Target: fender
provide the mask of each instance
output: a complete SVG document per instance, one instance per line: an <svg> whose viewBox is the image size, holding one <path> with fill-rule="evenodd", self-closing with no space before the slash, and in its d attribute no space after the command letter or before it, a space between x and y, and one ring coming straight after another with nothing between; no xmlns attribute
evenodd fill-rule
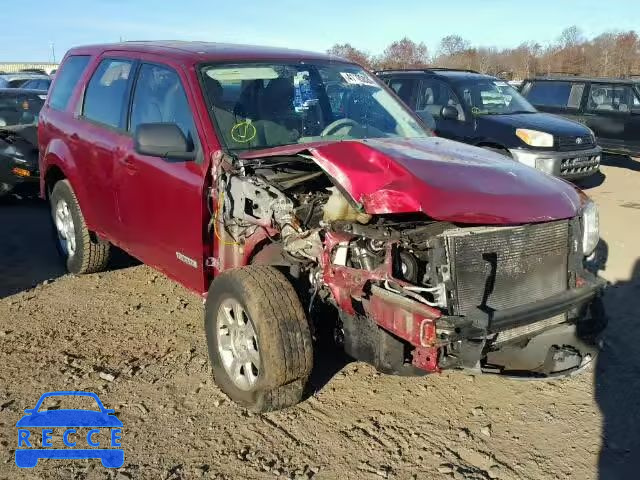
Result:
<svg viewBox="0 0 640 480"><path fill-rule="evenodd" d="M48 144L42 158L41 179L41 194L43 198L46 193L45 179L48 173L54 166L61 170L66 178L70 183L75 193L87 225L90 230L94 230L95 223L93 211L91 208L91 202L87 201L87 194L84 182L80 181L77 166L69 148L60 138L54 138Z"/></svg>

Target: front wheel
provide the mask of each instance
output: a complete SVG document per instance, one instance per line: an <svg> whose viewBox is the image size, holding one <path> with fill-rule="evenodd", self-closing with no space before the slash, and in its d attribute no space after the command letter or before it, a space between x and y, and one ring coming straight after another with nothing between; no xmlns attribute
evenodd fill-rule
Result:
<svg viewBox="0 0 640 480"><path fill-rule="evenodd" d="M97 238L88 230L76 196L68 180L61 180L55 184L50 195L50 204L55 236L57 241L57 247L65 262L68 271L75 274L81 274L99 272L106 268L109 259L110 243Z"/></svg>
<svg viewBox="0 0 640 480"><path fill-rule="evenodd" d="M313 351L311 334L306 314L293 286L282 273L273 267L256 265L224 272L212 282L205 307L205 327L209 354L215 381L224 393L237 403L256 412L272 411L292 406L301 400L313 364Z"/></svg>

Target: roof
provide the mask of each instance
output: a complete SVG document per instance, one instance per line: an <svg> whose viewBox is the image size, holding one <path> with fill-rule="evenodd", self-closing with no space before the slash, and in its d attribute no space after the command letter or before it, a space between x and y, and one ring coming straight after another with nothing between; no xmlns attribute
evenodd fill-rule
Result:
<svg viewBox="0 0 640 480"><path fill-rule="evenodd" d="M27 72L15 72L17 73L12 73L0 74L0 78L10 81L10 80L23 79L50 79L49 75L39 73Z"/></svg>
<svg viewBox="0 0 640 480"><path fill-rule="evenodd" d="M240 61L289 60L293 61L306 60L311 60L348 62L349 61L336 56L313 52L272 47L207 42L170 40L168 41L132 41L110 44L92 45L72 48L67 54L93 54L106 51L122 51L155 53L167 56L190 63L196 63L210 61Z"/></svg>
<svg viewBox="0 0 640 480"><path fill-rule="evenodd" d="M447 68L433 67L434 68L416 69L394 69L377 71L376 74L381 75L429 75L443 76L454 79L469 78L495 78L495 77L472 70L460 69L451 69Z"/></svg>
<svg viewBox="0 0 640 480"><path fill-rule="evenodd" d="M7 93L8 94L25 94L44 95L48 92L44 90L34 89L12 88L0 88L0 95Z"/></svg>
<svg viewBox="0 0 640 480"><path fill-rule="evenodd" d="M602 83L619 84L640 83L640 78L631 78L625 79L601 77L584 77L568 75L553 75L549 76L538 76L524 81L536 80L537 81L559 81L582 82Z"/></svg>

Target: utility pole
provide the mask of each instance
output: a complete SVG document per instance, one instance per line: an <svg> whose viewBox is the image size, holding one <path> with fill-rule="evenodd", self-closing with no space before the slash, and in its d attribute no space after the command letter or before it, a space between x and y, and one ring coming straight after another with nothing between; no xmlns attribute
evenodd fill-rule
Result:
<svg viewBox="0 0 640 480"><path fill-rule="evenodd" d="M56 64L55 46L54 42L50 42L51 51L52 59L52 63Z"/></svg>

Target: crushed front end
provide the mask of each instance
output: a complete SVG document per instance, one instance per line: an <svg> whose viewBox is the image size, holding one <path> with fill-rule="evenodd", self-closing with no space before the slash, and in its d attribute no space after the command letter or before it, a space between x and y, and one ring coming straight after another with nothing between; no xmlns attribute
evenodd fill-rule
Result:
<svg viewBox="0 0 640 480"><path fill-rule="evenodd" d="M549 376L569 373L587 365L597 353L596 338L606 323L600 297L605 283L583 268L582 235L580 218L509 227L458 226L441 222L384 226L372 230L350 225L351 233L331 234L324 266L324 280L341 308L347 352L373 363L385 371L409 372L408 365L430 372L448 368L465 368L517 376Z"/></svg>
<svg viewBox="0 0 640 480"><path fill-rule="evenodd" d="M419 374L457 368L519 376L544 377L569 374L587 366L597 353L597 337L606 324L601 298L605 283L584 268L585 259L597 244L597 214L592 203L559 180L534 172L512 162L491 171L494 188L504 179L502 188L528 217L520 222L507 217L509 205L493 201L494 193L481 186L470 192L468 176L441 177L441 191L424 189L398 166L392 166L384 180L373 174L370 162L363 170L395 189L373 188L356 198L354 190L367 188L327 159L335 143L326 148L284 149L253 153L242 160L220 161L214 168L212 232L216 235L212 265L217 272L255 262L281 265L308 295L307 301L310 312L319 304L334 306L338 313L336 337L347 353L388 373ZM440 153L436 143L400 146L413 157L420 146L429 159ZM557 187L557 199L567 202L551 216L545 203ZM481 160L462 152L461 168L482 168ZM519 182L537 188L538 202L522 194ZM343 155L371 146L345 141ZM431 213L415 210L412 202L435 205ZM452 187L456 180L462 192L457 195ZM450 213L454 202L461 213ZM421 166L425 179L431 173ZM356 155L338 157L356 159ZM434 208L439 197L440 209Z"/></svg>

